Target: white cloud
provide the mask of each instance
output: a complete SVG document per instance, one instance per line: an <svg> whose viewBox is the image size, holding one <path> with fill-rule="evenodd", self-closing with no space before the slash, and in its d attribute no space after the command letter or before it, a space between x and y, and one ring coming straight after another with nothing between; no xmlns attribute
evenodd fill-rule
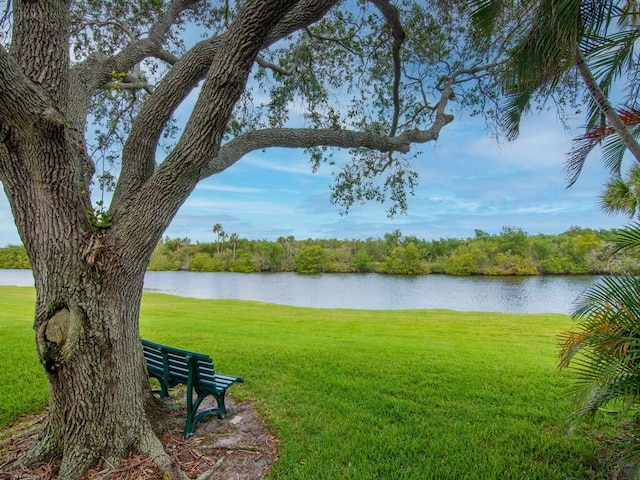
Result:
<svg viewBox="0 0 640 480"><path fill-rule="evenodd" d="M244 187L231 185L212 184L203 182L196 187L195 191L201 192L206 191L211 191L233 193L238 193L242 194L251 193L261 193L265 192L265 189L259 188Z"/></svg>
<svg viewBox="0 0 640 480"><path fill-rule="evenodd" d="M207 212L211 212L211 214L234 214L245 213L255 215L282 215L289 214L294 211L294 205L281 204L265 201L239 201L214 199L210 200L189 198L180 210L185 209L191 211L197 210L202 213Z"/></svg>
<svg viewBox="0 0 640 480"><path fill-rule="evenodd" d="M294 150L282 151L285 149L268 149L265 155L250 155L240 161L245 165L256 168L287 173L293 175L320 176L326 176L319 172L314 174L311 167L308 162L304 157L302 150ZM291 153L293 153L299 157L298 159L292 158Z"/></svg>

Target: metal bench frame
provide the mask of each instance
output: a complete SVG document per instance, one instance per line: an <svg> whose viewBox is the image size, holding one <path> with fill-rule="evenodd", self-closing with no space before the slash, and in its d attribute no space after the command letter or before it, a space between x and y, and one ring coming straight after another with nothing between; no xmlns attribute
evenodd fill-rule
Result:
<svg viewBox="0 0 640 480"><path fill-rule="evenodd" d="M160 384L160 391L154 392L165 398L169 396L168 389L180 384L186 385L186 398L187 416L183 433L183 438L188 438L193 435L197 424L206 416L215 414L221 419L228 417L225 404L225 392L235 382L244 383L244 378L219 374L215 373L212 359L207 355L175 348L142 339L143 350L147 365L148 374L150 378L156 378ZM213 396L217 403L217 408L210 408L198 412L201 403L209 395ZM194 391L197 396L194 401Z"/></svg>

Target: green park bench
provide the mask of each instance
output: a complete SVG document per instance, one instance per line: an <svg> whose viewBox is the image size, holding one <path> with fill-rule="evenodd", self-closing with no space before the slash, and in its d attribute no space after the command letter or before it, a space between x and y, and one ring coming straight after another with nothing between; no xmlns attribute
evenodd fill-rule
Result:
<svg viewBox="0 0 640 480"><path fill-rule="evenodd" d="M192 436L196 426L204 417L215 413L220 419L228 417L225 405L225 394L227 389L236 382L244 382L243 378L224 375L215 373L212 359L207 355L178 349L142 339L143 350L147 365L148 374L150 378L156 378L160 384L160 390L156 393L165 398L169 396L168 389L179 384L186 385L186 401L187 415L183 433L184 439ZM209 395L213 396L217 403L217 408L208 408L198 413L198 409L203 400ZM193 399L194 390L197 396Z"/></svg>

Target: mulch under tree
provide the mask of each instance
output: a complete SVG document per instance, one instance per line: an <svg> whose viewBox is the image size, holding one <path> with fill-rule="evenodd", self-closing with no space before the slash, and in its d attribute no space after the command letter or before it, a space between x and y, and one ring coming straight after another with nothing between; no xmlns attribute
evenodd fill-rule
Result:
<svg viewBox="0 0 640 480"><path fill-rule="evenodd" d="M212 415L198 424L194 436L185 440L182 436L185 418L185 407L178 401L172 398L167 415L167 429L160 437L166 451L189 477L210 480L234 479L241 480L259 480L266 476L272 464L277 458L277 440L268 432L254 407L248 402L238 402L227 395L227 409L230 415L221 421ZM0 480L41 480L56 479L58 466L55 462L37 465L29 469L9 469L11 464L28 450L41 430L47 413L25 417L15 424L0 431ZM102 461L83 476L81 480L134 480L163 479L162 473L149 457L132 452L118 465L109 465ZM209 407L213 400L209 398L203 402L202 408Z"/></svg>

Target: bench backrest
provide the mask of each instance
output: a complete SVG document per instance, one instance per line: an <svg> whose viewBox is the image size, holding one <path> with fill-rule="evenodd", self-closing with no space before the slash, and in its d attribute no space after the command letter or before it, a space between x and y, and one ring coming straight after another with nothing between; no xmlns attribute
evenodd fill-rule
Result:
<svg viewBox="0 0 640 480"><path fill-rule="evenodd" d="M207 384L213 384L215 372L212 359L207 355L166 346L142 339L143 350L147 363L147 368L150 374L163 379L168 383L180 383L187 384L190 372L191 371L194 376L191 381Z"/></svg>

